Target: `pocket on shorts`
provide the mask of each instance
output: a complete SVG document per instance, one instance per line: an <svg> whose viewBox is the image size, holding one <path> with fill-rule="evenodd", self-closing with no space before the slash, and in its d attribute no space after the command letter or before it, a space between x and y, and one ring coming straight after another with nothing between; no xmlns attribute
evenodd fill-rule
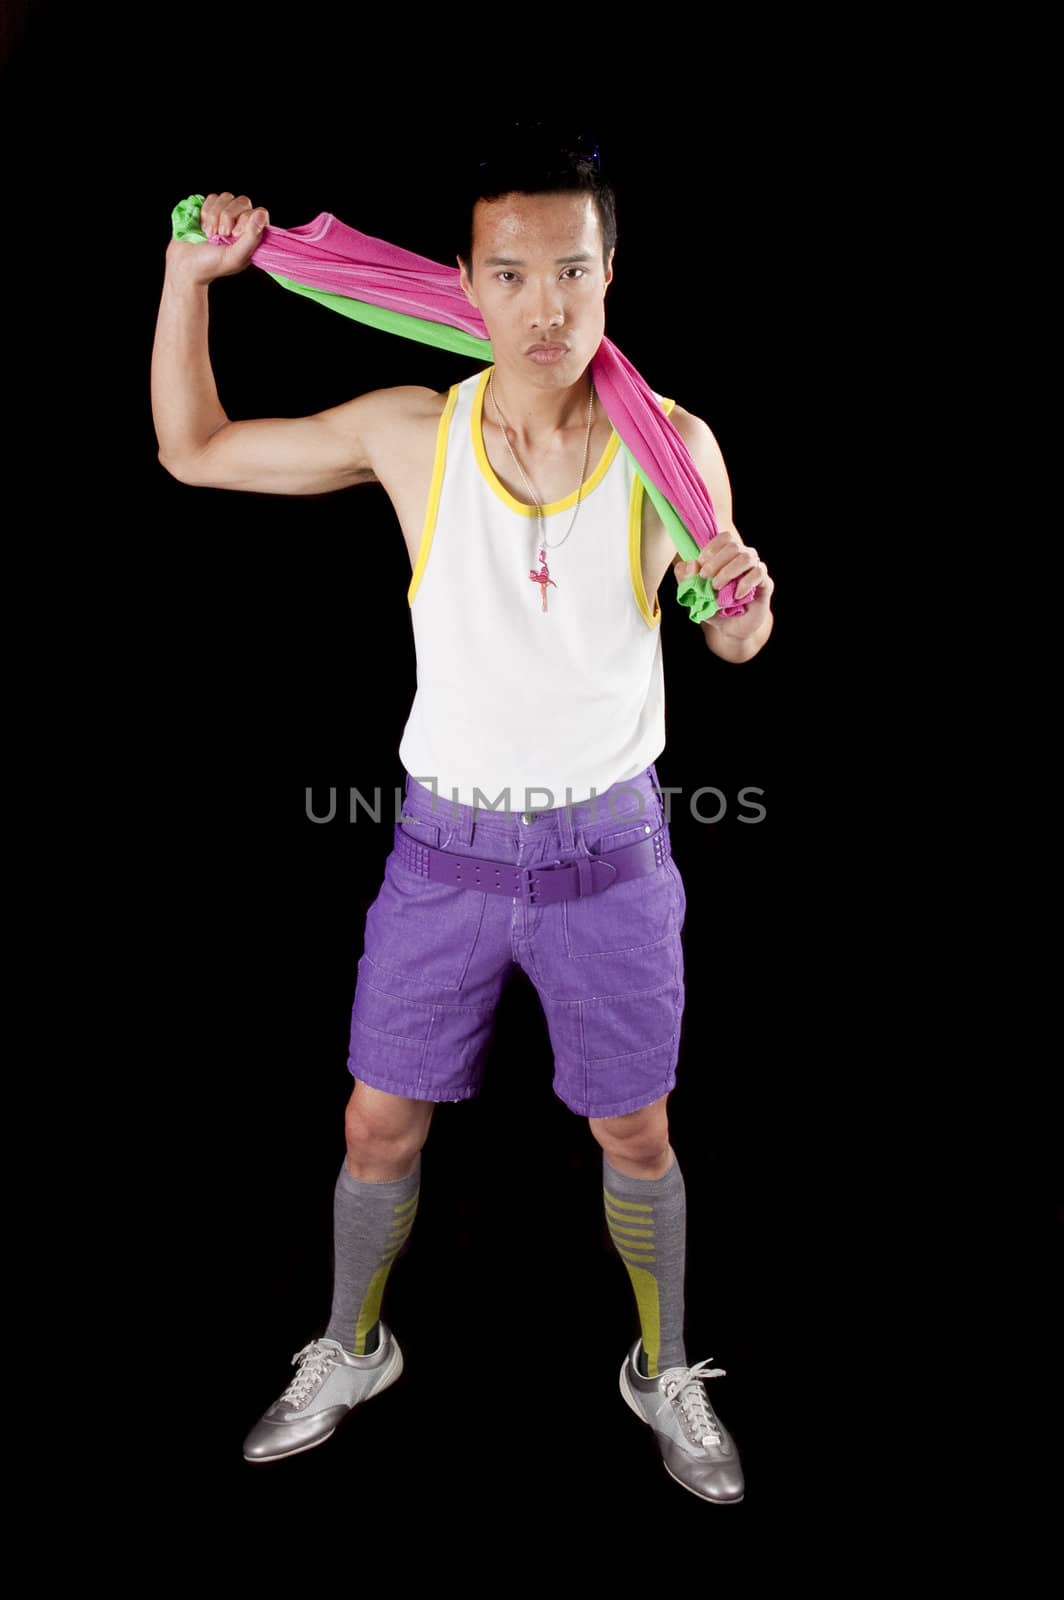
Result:
<svg viewBox="0 0 1064 1600"><path fill-rule="evenodd" d="M652 873L611 885L597 894L562 901L567 953L573 958L622 953L659 944L678 932L682 892L670 858ZM624 848L649 837L646 820L618 827L614 826L588 840L587 852L593 857Z"/></svg>
<svg viewBox="0 0 1064 1600"><path fill-rule="evenodd" d="M427 879L405 863L393 847L386 860L383 883L367 913L364 946L366 955L377 967L400 974L419 990L459 990L477 942L483 910L483 894ZM399 829L410 838L431 847L445 848L454 831L454 825L401 813Z"/></svg>
<svg viewBox="0 0 1064 1600"><path fill-rule="evenodd" d="M682 988L678 979L674 978L654 990L643 991L586 1002L581 1005L585 1058L588 1063L606 1062L625 1057L650 1057L672 1045L679 1029L683 1006ZM626 1094L616 1094L615 1099L628 1098ZM639 1086L632 1085L632 1093L638 1092Z"/></svg>
<svg viewBox="0 0 1064 1600"><path fill-rule="evenodd" d="M445 830L441 822L433 821L402 811L399 820L400 830L409 837L434 847L444 847L449 836L449 830Z"/></svg>
<svg viewBox="0 0 1064 1600"><path fill-rule="evenodd" d="M601 855L636 843L650 836L656 829L657 823L650 820L629 823L596 837L588 846L589 853L593 855Z"/></svg>

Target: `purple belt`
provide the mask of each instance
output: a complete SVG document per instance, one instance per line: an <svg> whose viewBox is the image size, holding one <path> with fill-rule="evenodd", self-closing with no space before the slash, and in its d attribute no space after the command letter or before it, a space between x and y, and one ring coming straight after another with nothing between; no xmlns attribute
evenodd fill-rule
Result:
<svg viewBox="0 0 1064 1600"><path fill-rule="evenodd" d="M395 826L394 847L404 865L417 874L444 884L500 894L534 904L546 904L601 892L614 883L650 874L658 870L671 855L668 824L664 822L657 832L618 850L561 864L524 867L483 858L459 855L422 843Z"/></svg>

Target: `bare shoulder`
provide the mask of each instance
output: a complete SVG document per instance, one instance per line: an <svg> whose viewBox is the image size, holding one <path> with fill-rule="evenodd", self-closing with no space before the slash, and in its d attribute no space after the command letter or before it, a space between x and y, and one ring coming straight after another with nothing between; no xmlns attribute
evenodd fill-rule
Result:
<svg viewBox="0 0 1064 1600"><path fill-rule="evenodd" d="M375 392L372 416L363 432L367 459L372 465L373 479L384 489L396 513L413 567L417 558L431 484L440 422L447 405L451 390L435 391L427 387L411 385Z"/></svg>
<svg viewBox="0 0 1064 1600"><path fill-rule="evenodd" d="M709 425L702 418L675 403L667 412L689 452L695 467L707 488L719 529L731 528L733 515L731 486L720 447ZM671 535L659 516L649 496L644 494L642 520L644 582L648 597L653 595L668 567L682 561Z"/></svg>
<svg viewBox="0 0 1064 1600"><path fill-rule="evenodd" d="M704 464L723 467L723 456L714 434L703 418L687 410L678 404L674 404L668 414L698 465Z"/></svg>
<svg viewBox="0 0 1064 1600"><path fill-rule="evenodd" d="M708 424L699 416L675 404L669 412L669 416L684 442L709 492L719 526L730 524L732 512L732 490L722 451L716 438Z"/></svg>
<svg viewBox="0 0 1064 1600"><path fill-rule="evenodd" d="M394 421L415 421L433 414L439 416L446 402L448 392L439 393L424 385L401 385L373 391L358 397L359 401L373 402L376 411Z"/></svg>
<svg viewBox="0 0 1064 1600"><path fill-rule="evenodd" d="M338 420L345 411L364 448L370 476L377 481L387 482L393 463L417 452L425 430L437 424L447 400L447 392L439 393L423 385L401 385L369 392L337 409Z"/></svg>

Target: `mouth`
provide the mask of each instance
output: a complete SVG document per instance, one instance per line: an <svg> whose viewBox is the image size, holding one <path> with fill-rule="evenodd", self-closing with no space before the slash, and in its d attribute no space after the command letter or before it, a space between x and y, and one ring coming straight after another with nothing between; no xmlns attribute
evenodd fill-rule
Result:
<svg viewBox="0 0 1064 1600"><path fill-rule="evenodd" d="M537 344L526 350L526 356L538 364L551 364L561 358L568 350L567 346L560 344Z"/></svg>

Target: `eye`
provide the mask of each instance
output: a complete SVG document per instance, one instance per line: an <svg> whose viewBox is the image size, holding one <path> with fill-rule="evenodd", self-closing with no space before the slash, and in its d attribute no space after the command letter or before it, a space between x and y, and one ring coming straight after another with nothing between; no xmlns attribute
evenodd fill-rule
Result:
<svg viewBox="0 0 1064 1600"><path fill-rule="evenodd" d="M503 281L514 279L516 275L507 269L499 272L495 275L498 280ZM567 272L579 273L581 277L586 276L586 270L577 266L572 266L564 270Z"/></svg>

